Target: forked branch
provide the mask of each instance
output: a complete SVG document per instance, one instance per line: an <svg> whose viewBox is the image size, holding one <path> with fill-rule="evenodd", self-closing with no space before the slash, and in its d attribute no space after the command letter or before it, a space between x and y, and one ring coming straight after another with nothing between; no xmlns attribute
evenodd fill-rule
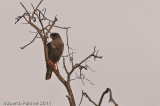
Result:
<svg viewBox="0 0 160 106"><path fill-rule="evenodd" d="M101 96L98 104L93 101L88 95L86 92L82 91L82 95L81 100L79 104L79 106L82 104L83 99L84 95L90 102L96 106L101 106L105 93L106 95L109 91L109 102L112 102L115 106L119 106L118 105L115 101L112 96L112 92L110 88L107 88L102 94Z"/></svg>
<svg viewBox="0 0 160 106"><path fill-rule="evenodd" d="M70 76L73 72L74 71L78 68L81 67L81 63L82 64L88 60L89 58L94 57L94 59L99 58L100 58L101 60L102 56L98 56L98 51L96 51L96 47L94 47L94 51L88 56L80 62L74 65L72 69L69 73Z"/></svg>

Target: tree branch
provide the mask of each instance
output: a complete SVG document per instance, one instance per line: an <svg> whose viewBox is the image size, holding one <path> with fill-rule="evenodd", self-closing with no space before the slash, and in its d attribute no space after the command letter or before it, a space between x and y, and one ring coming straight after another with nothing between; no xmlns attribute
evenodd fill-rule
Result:
<svg viewBox="0 0 160 106"><path fill-rule="evenodd" d="M80 100L79 106L81 105L83 98L84 95L87 99L88 97L88 100L96 106L99 106L87 95L89 94L85 93L82 89L82 93L81 102Z"/></svg>
<svg viewBox="0 0 160 106"><path fill-rule="evenodd" d="M107 91L110 92L110 95L109 99L110 97L109 102L112 102L116 105L114 106L118 106L118 105L115 101L112 96L112 92L110 88L107 88L106 91L107 93ZM103 98L102 97L102 99L103 99Z"/></svg>
<svg viewBox="0 0 160 106"><path fill-rule="evenodd" d="M27 13L29 15L30 15L28 11L24 5L20 2L20 3Z"/></svg>
<svg viewBox="0 0 160 106"><path fill-rule="evenodd" d="M55 24L57 20L58 22L57 16L56 18L55 16L54 21L52 21L52 23L49 28L47 32L46 31L45 40L47 40L47 37L50 31Z"/></svg>
<svg viewBox="0 0 160 106"><path fill-rule="evenodd" d="M44 0L41 0L37 6L33 11L32 16L33 19L35 12L43 1Z"/></svg>
<svg viewBox="0 0 160 106"><path fill-rule="evenodd" d="M84 95L87 99L88 97L88 100L96 106L101 106L103 98L105 97L103 96L109 92L110 93L109 96L109 102L113 102L115 106L119 106L118 105L115 101L112 96L112 92L110 88L107 88L102 94L100 98L99 103L97 104L89 97L87 93L82 90L82 95L79 105L80 106L82 102L83 98Z"/></svg>
<svg viewBox="0 0 160 106"><path fill-rule="evenodd" d="M63 57L63 66L68 76L69 73L65 64L65 57Z"/></svg>
<svg viewBox="0 0 160 106"><path fill-rule="evenodd" d="M95 55L96 51L95 46L94 48L94 52L93 52L87 57L80 62L74 65L72 69L69 73L69 75L71 75L75 69L76 69L81 66L82 62L83 63L93 56L95 58L93 59L100 58L101 60L102 56L98 56L96 53Z"/></svg>
<svg viewBox="0 0 160 106"><path fill-rule="evenodd" d="M28 46L34 42L38 35L38 32L35 37L34 37L32 41L29 42L31 43L29 43L24 46L23 46L19 48L23 49Z"/></svg>

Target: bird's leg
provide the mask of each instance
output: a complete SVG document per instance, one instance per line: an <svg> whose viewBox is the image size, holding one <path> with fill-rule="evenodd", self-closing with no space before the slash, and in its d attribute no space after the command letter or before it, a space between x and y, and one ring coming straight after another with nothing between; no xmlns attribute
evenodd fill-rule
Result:
<svg viewBox="0 0 160 106"><path fill-rule="evenodd" d="M59 74L59 70L57 62L56 63L57 69L57 70ZM50 61L53 66L54 68L55 66L55 65L50 59Z"/></svg>
<svg viewBox="0 0 160 106"><path fill-rule="evenodd" d="M57 62L56 63L57 69L57 70L59 74L59 70Z"/></svg>
<svg viewBox="0 0 160 106"><path fill-rule="evenodd" d="M55 65L50 59L50 63L54 66L52 67L55 67Z"/></svg>

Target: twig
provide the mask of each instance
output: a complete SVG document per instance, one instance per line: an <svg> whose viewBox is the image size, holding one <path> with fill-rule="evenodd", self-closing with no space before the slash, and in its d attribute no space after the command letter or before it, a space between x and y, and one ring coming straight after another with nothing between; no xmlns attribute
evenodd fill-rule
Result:
<svg viewBox="0 0 160 106"><path fill-rule="evenodd" d="M99 103L97 104L89 97L87 93L82 90L82 95L81 100L79 104L79 106L81 105L83 98L84 95L87 99L88 97L88 100L96 106L101 106L101 104L105 94L107 94L109 92L110 93L109 96L109 102L113 102L115 106L119 106L118 105L112 97L112 92L110 88L107 88L102 94L100 98Z"/></svg>
<svg viewBox="0 0 160 106"><path fill-rule="evenodd" d="M102 56L98 56L97 53L95 56L96 50L94 46L94 52L93 52L87 57L80 62L74 65L70 73L68 74L71 75L72 74L74 70L80 66L81 66L82 62L83 63L93 56L95 58L100 58L101 60Z"/></svg>
<svg viewBox="0 0 160 106"><path fill-rule="evenodd" d="M112 92L110 88L107 88L107 91L110 92L110 98L109 102L112 102L116 105L114 106L118 106L118 105L115 101L112 96Z"/></svg>
<svg viewBox="0 0 160 106"><path fill-rule="evenodd" d="M65 57L63 57L63 66L68 76L68 74L69 74L65 64Z"/></svg>
<svg viewBox="0 0 160 106"><path fill-rule="evenodd" d="M55 25L56 21L58 21L57 17L55 15L54 21L52 21L52 23L49 28L47 32L46 31L45 40L46 40L49 33L53 26Z"/></svg>
<svg viewBox="0 0 160 106"><path fill-rule="evenodd" d="M88 97L88 100L96 106L99 106L87 95L89 94L85 93L82 89L82 93L81 102L80 100L79 106L81 105L83 98L84 95L87 99Z"/></svg>
<svg viewBox="0 0 160 106"><path fill-rule="evenodd" d="M21 16L19 16L15 18L16 20L15 24L16 24L20 21L18 20L22 20L20 19L22 18L27 14L25 13Z"/></svg>
<svg viewBox="0 0 160 106"><path fill-rule="evenodd" d="M66 29L67 30L71 28L72 27L66 27L56 26L52 26L54 27L62 29Z"/></svg>
<svg viewBox="0 0 160 106"><path fill-rule="evenodd" d="M20 2L20 3L22 6L26 11L29 16L30 16L29 12L28 11L24 5Z"/></svg>
<svg viewBox="0 0 160 106"><path fill-rule="evenodd" d="M80 79L82 81L83 85L85 85L84 80L86 80L92 85L94 85L94 83L90 82L92 81L85 77L85 76L82 72L82 70L80 70L80 75L78 76L76 72L76 78L72 79L73 80Z"/></svg>
<svg viewBox="0 0 160 106"><path fill-rule="evenodd" d="M37 6L34 10L32 14L32 19L34 16L35 12L43 1L44 0L41 0Z"/></svg>
<svg viewBox="0 0 160 106"><path fill-rule="evenodd" d="M80 106L83 100L83 89L82 91L82 95L79 105Z"/></svg>
<svg viewBox="0 0 160 106"><path fill-rule="evenodd" d="M40 14L41 15L44 17L40 20L48 20L49 22L53 22L45 16L46 8L43 14L42 11L44 10L41 11L37 9L37 10Z"/></svg>
<svg viewBox="0 0 160 106"><path fill-rule="evenodd" d="M32 3L31 4L31 5L34 11L34 9L35 9Z"/></svg>
<svg viewBox="0 0 160 106"><path fill-rule="evenodd" d="M29 42L31 43L29 43L24 46L23 46L19 48L23 49L28 46L34 42L38 35L38 32L35 37L34 37L32 41Z"/></svg>
<svg viewBox="0 0 160 106"><path fill-rule="evenodd" d="M109 102L113 102L115 106L119 106L118 105L115 101L112 96L112 92L110 88L107 88L102 94L100 100L98 104L98 106L100 106L104 97L105 94L109 92L110 93L109 96Z"/></svg>

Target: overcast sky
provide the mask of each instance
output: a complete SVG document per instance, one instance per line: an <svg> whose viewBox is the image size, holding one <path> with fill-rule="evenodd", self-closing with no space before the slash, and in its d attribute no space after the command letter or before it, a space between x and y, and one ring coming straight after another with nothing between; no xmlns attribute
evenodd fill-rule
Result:
<svg viewBox="0 0 160 106"><path fill-rule="evenodd" d="M75 60L77 62L88 56L92 52L95 45L99 51L99 55L103 55L103 59L94 62L92 58L88 63L96 73L89 71L85 72L87 78L89 78L95 85L93 86L85 80L85 86L78 80L71 82L77 105L79 104L82 89L90 95L92 99L98 102L101 94L108 87L112 89L114 99L115 99L119 106L160 106L160 27L160 0L45 0L40 7L42 10L45 6L47 10L46 16L53 20L56 15L59 21L55 25L67 27L72 27L69 31L69 38L71 46L76 49ZM34 36L35 35L28 32L31 31L35 31L31 26L22 24L23 20L16 25L15 24L15 17L22 14L24 10L19 3L20 1L30 10L32 10L31 5L32 2L34 6L40 1L38 0L14 0L0 0L0 11L1 15L0 20L1 35L0 42L0 48L1 52L0 59L0 105L2 106L5 101L17 102L26 101L34 102L39 101L51 101L53 106L69 106L68 99L65 97L67 93L63 85L57 79L55 75L52 76L51 80L47 81L45 79L46 68L44 59L43 46L40 39L36 39L33 44L23 50L19 48L31 41ZM52 31L60 33L65 43L66 43L65 30L53 28ZM106 95L103 102L102 106L115 106L111 103L108 103L108 95ZM85 98L81 106L92 106L92 104ZM62 64L61 60L59 64L61 74L65 77L65 73Z"/></svg>

